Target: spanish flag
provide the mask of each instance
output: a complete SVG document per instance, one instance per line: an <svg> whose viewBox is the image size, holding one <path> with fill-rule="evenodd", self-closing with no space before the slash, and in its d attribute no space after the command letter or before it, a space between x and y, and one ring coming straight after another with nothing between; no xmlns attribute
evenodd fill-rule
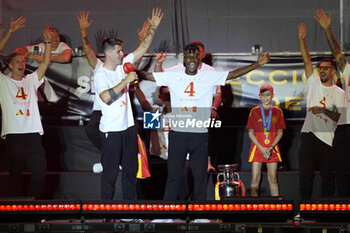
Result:
<svg viewBox="0 0 350 233"><path fill-rule="evenodd" d="M137 135L138 139L138 167L137 178L140 179L144 179L152 176L150 174L149 171L148 160L145 147L143 142L139 136L140 135Z"/></svg>

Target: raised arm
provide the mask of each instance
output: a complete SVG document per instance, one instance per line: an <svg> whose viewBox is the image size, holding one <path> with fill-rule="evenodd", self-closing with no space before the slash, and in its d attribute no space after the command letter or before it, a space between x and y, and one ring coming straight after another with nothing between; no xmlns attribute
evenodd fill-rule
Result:
<svg viewBox="0 0 350 233"><path fill-rule="evenodd" d="M45 25L44 28L43 32L43 36L45 47L44 53L43 56L43 60L41 64L39 66L37 70L39 81L43 78L45 73L47 69L50 64L51 47L51 43L53 36L53 34L51 30L49 25Z"/></svg>
<svg viewBox="0 0 350 233"><path fill-rule="evenodd" d="M164 70L162 66L163 62L166 60L167 54L166 54L162 52L160 52L156 57L156 63L154 67L154 72L163 72Z"/></svg>
<svg viewBox="0 0 350 233"><path fill-rule="evenodd" d="M139 42L138 45L140 45L144 39L145 39L148 34L151 25L150 25L149 21L145 21L141 30L139 29L137 30ZM139 60L135 61L134 64L135 69L139 69L139 66L141 62L143 55Z"/></svg>
<svg viewBox="0 0 350 233"><path fill-rule="evenodd" d="M306 46L305 40L307 33L307 29L305 24L303 23L302 23L298 25L298 34L299 46L301 54L303 59L305 71L305 77L308 78L312 75L313 71L313 68L310 55L308 50Z"/></svg>
<svg viewBox="0 0 350 233"><path fill-rule="evenodd" d="M90 42L89 41L87 32L87 28L90 27L93 22L94 21L88 19L89 17L90 12L89 11L85 12L85 10L81 11L80 10L80 14L76 16L78 20L80 29L82 46L83 46L83 50L89 64L92 68L93 69L95 69L97 62L97 58L94 52L92 51Z"/></svg>
<svg viewBox="0 0 350 233"><path fill-rule="evenodd" d="M148 50L153 39L155 34L155 32L161 21L163 16L162 10L158 8L154 9L153 7L152 12L152 17L150 20L148 17L148 21L150 24L150 28L148 33L144 40L143 40L134 52L134 62L138 61L147 51Z"/></svg>
<svg viewBox="0 0 350 233"><path fill-rule="evenodd" d="M246 74L255 69L269 62L270 61L270 57L269 53L263 54L263 51L260 52L262 53L260 53L257 61L252 64L229 72L227 79L227 80L234 79Z"/></svg>
<svg viewBox="0 0 350 233"><path fill-rule="evenodd" d="M327 16L323 10L321 9L320 9L316 11L317 18L315 15L314 18L320 25L323 29L326 35L327 41L330 48L338 66L341 71L342 72L343 72L347 63L345 56L342 53L339 45L331 29L331 13Z"/></svg>
<svg viewBox="0 0 350 233"><path fill-rule="evenodd" d="M11 20L10 27L6 34L1 38L0 43L0 51L2 51L5 47L9 40L12 36L13 33L22 28L25 27L26 18L25 18L22 16L21 15L15 22L13 17L11 17Z"/></svg>

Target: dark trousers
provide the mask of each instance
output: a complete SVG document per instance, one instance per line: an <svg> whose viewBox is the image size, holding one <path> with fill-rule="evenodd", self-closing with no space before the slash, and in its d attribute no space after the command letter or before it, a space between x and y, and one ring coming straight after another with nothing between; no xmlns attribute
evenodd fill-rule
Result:
<svg viewBox="0 0 350 233"><path fill-rule="evenodd" d="M325 197L329 196L333 196L335 191L335 184L333 172L333 151L332 147L326 144L320 140L312 133L301 133L301 144L299 154L299 193L302 200L310 200L311 198L313 187L313 182L316 170L319 169L320 173L321 181L321 195Z"/></svg>
<svg viewBox="0 0 350 233"><path fill-rule="evenodd" d="M119 170L119 165L121 165L123 170L121 182L122 184L122 193L123 199L128 200L132 200L136 198L136 177L138 166L137 158L138 154L137 131L136 127L134 126L123 131L117 132L110 132L106 133L105 141L103 144L102 156L102 160L103 172L101 178L101 198L112 200L115 192L115 182L116 182Z"/></svg>
<svg viewBox="0 0 350 233"><path fill-rule="evenodd" d="M169 135L169 142L167 166L168 168L168 174L165 192L164 196L164 200L176 200L178 195L178 190L181 185L180 182L186 159L187 153L191 154L189 161L194 180L193 200L206 200L207 190L207 170L208 150L207 146L208 138L208 133L191 133L170 131Z"/></svg>
<svg viewBox="0 0 350 233"><path fill-rule="evenodd" d="M103 134L100 132L99 128L100 120L102 115L101 111L93 111L92 115L89 122L88 123L85 128L85 130L86 134L89 139L99 151L102 151Z"/></svg>
<svg viewBox="0 0 350 233"><path fill-rule="evenodd" d="M23 194L21 182L21 174L25 167L28 171L32 173L31 179L29 187L29 191L28 195L33 196L37 198L40 194L41 189L44 182L47 168L47 164L44 150L41 145L41 135L37 133L30 133L26 134L10 134L6 135L5 144L5 148L6 152L9 157L9 170L12 187L14 195L18 196L22 196Z"/></svg>
<svg viewBox="0 0 350 233"><path fill-rule="evenodd" d="M348 124L346 125L338 125L335 132L335 136L333 141L334 155L335 165L335 169L336 187L338 196L350 196L349 189L349 184L350 178L349 180L350 164L350 145L349 141L350 137L350 125Z"/></svg>

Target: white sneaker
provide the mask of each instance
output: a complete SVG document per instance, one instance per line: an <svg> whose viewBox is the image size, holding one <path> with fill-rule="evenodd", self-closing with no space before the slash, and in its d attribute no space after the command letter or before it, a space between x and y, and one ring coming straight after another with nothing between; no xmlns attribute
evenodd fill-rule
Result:
<svg viewBox="0 0 350 233"><path fill-rule="evenodd" d="M103 172L103 167L101 163L95 163L93 166L93 172L95 173L99 173ZM119 166L119 170L122 170L122 168L120 164Z"/></svg>
<svg viewBox="0 0 350 233"><path fill-rule="evenodd" d="M101 163L95 163L93 166L93 172L95 173L99 173L103 172L103 168Z"/></svg>
<svg viewBox="0 0 350 233"><path fill-rule="evenodd" d="M155 219L150 222L154 223L173 223L174 222L173 219Z"/></svg>

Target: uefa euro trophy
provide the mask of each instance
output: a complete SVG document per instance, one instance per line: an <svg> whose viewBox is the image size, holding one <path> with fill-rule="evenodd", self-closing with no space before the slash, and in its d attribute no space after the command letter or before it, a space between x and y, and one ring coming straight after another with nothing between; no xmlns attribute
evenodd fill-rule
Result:
<svg viewBox="0 0 350 233"><path fill-rule="evenodd" d="M242 191L241 186L239 180L239 175L236 171L238 166L237 164L228 164L224 165L218 165L218 170L220 171L217 175L217 180L220 182L219 187L219 192L220 200L222 200L233 197L241 196ZM234 177L238 178L235 181Z"/></svg>

